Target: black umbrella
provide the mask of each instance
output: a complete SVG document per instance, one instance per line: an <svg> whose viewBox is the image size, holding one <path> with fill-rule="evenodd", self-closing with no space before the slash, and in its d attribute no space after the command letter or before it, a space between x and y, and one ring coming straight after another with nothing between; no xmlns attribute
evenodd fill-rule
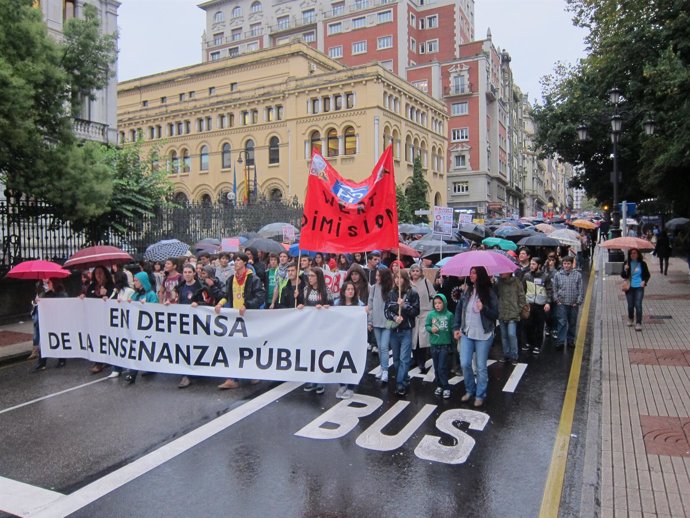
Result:
<svg viewBox="0 0 690 518"><path fill-rule="evenodd" d="M674 231L678 228L690 224L690 219L682 217L678 218L674 218L670 220L665 224L665 228Z"/></svg>
<svg viewBox="0 0 690 518"><path fill-rule="evenodd" d="M450 244L440 240L419 240L410 244L411 247L419 251L424 256L432 255L436 254L449 255L455 254L466 249L467 248L454 244Z"/></svg>
<svg viewBox="0 0 690 518"><path fill-rule="evenodd" d="M419 233L419 227L416 225L408 223L403 223L398 225L398 229L399 233L404 234L415 234Z"/></svg>
<svg viewBox="0 0 690 518"><path fill-rule="evenodd" d="M557 247L561 244L555 239L551 238L546 235L542 234L534 234L527 237L520 239L517 244L520 246L537 247Z"/></svg>
<svg viewBox="0 0 690 518"><path fill-rule="evenodd" d="M508 227L503 227L503 230L499 229L494 232L495 236L498 237L516 242L523 238L528 237L534 234L536 232L525 229L514 228Z"/></svg>
<svg viewBox="0 0 690 518"><path fill-rule="evenodd" d="M274 253L278 254L281 252L285 251L285 248L279 243L273 240L265 238L258 237L248 240L244 245L245 250L247 248L253 248L258 251L262 251L268 253Z"/></svg>
<svg viewBox="0 0 690 518"><path fill-rule="evenodd" d="M484 238L488 237L487 230L484 226L471 223L465 223L459 226L458 234L472 241L481 242Z"/></svg>

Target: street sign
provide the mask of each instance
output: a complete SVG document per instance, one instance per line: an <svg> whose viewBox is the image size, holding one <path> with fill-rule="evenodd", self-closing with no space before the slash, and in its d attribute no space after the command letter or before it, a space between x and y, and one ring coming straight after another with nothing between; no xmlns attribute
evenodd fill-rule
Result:
<svg viewBox="0 0 690 518"><path fill-rule="evenodd" d="M418 210L414 211L414 214L418 216L428 215L432 213L431 212L430 210Z"/></svg>

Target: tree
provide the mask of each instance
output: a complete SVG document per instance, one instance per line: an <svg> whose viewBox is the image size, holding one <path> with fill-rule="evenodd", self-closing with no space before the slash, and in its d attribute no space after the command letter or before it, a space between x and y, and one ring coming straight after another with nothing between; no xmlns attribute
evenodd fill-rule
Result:
<svg viewBox="0 0 690 518"><path fill-rule="evenodd" d="M414 221L414 211L409 205L406 198L405 193L401 185L396 185L396 197L398 217L398 222L405 222L410 223Z"/></svg>
<svg viewBox="0 0 690 518"><path fill-rule="evenodd" d="M625 101L620 105L624 126L618 146L619 166L623 180L619 183L621 199L637 200L648 197L658 197L662 200L674 201L677 212L687 212L690 207L690 186L684 178L690 164L690 105L686 93L690 87L690 19L686 2L668 0L569 0L569 7L573 14L576 25L590 29L587 39L590 54L574 67L559 65L552 75L543 79L544 97L543 104L535 108L534 115L538 128L536 143L548 154L558 154L562 160L582 165L584 173L573 180L573 186L583 186L589 195L603 204L611 201L612 186L610 180L611 164L610 119L613 109L607 102L607 93L614 85L622 89ZM642 124L651 114L656 120L656 134L650 138L643 133ZM582 143L577 141L576 127L583 122L589 127L590 139Z"/></svg>
<svg viewBox="0 0 690 518"><path fill-rule="evenodd" d="M32 0L0 0L3 15L0 19L0 178L10 190L50 202L59 214L67 219L92 218L106 211L113 191L112 179L106 176L107 167L97 161L97 155L91 146L82 146L72 132L72 113L79 109L81 98L106 85L114 59L114 36L96 37L93 32L98 22L92 7L85 8L86 20L71 20L66 26L64 43L58 43L49 37L39 9L34 8Z"/></svg>
<svg viewBox="0 0 690 518"><path fill-rule="evenodd" d="M413 173L410 185L406 188L404 197L406 206L410 214L410 221L418 223L423 222L428 223L429 220L427 216L418 216L414 215L414 211L419 210L428 210L430 207L428 199L428 194L430 190L430 184L424 177L420 155L414 158Z"/></svg>

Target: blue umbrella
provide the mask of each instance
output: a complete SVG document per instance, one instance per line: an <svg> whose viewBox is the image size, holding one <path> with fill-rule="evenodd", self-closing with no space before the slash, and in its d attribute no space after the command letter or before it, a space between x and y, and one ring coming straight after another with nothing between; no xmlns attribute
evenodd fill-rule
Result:
<svg viewBox="0 0 690 518"><path fill-rule="evenodd" d="M300 255L299 243L295 243L291 245L289 249L289 253L291 257L298 257L298 255ZM301 255L307 255L310 257L314 257L316 254L316 252L306 251L308 250L301 250Z"/></svg>

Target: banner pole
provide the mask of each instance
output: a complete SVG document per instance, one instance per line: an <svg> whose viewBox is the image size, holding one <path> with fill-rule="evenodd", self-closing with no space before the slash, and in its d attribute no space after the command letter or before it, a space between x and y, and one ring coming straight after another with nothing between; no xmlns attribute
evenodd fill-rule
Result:
<svg viewBox="0 0 690 518"><path fill-rule="evenodd" d="M295 291L298 292L299 287L299 283L301 276L302 273L301 268L301 248L298 247L298 258L297 269L298 273L296 281L297 281L296 288L295 286ZM298 294L294 297L295 299L295 308L297 308L298 302Z"/></svg>
<svg viewBox="0 0 690 518"><path fill-rule="evenodd" d="M397 259L400 263L401 262L400 257L401 257L400 252L400 248L398 245L397 252ZM401 299L402 298L401 285L402 284L398 283L399 295L399 299ZM399 304L399 316L401 316L402 310L402 305ZM402 278L400 272L402 269L399 265L399 270L398 275L401 279Z"/></svg>

